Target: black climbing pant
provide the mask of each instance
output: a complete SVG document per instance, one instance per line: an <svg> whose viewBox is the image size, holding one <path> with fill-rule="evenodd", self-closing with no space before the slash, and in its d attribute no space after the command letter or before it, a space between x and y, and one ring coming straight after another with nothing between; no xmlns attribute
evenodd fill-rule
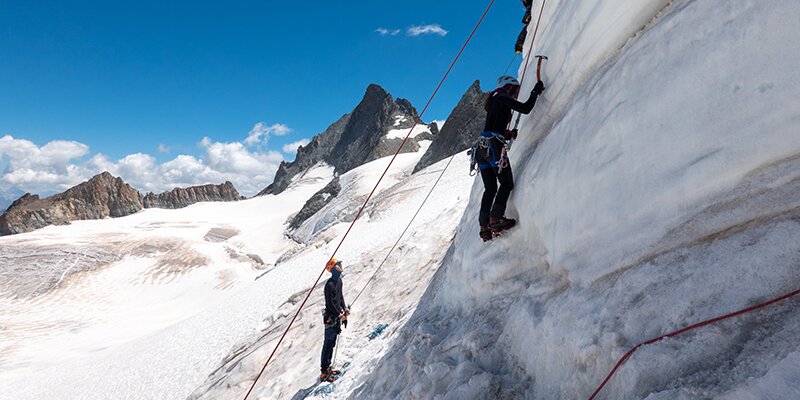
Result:
<svg viewBox="0 0 800 400"><path fill-rule="evenodd" d="M331 365L332 358L338 335L341 331L337 326L332 326L334 327L325 328L324 335L324 342L321 357L321 371L326 371Z"/></svg>
<svg viewBox="0 0 800 400"><path fill-rule="evenodd" d="M479 217L479 222L481 226L488 226L490 218L498 218L504 217L506 208L507 201L514 186L512 171L509 163L498 174L498 168L493 167L480 170L485 190L482 199ZM498 189L498 181L500 185Z"/></svg>

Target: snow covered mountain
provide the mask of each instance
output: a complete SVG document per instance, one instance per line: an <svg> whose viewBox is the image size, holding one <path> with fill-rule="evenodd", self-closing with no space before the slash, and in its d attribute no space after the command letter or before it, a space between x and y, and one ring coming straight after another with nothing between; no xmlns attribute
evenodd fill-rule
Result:
<svg viewBox="0 0 800 400"><path fill-rule="evenodd" d="M467 174L467 155L457 155L398 249L382 262L449 160L411 174L429 144L421 140L419 151L402 154L337 256L345 261L345 298L354 305L350 325L341 337L336 364L349 366L331 393L314 393L322 336L321 293L314 294L250 397L260 399L587 399L620 357L637 343L699 321L734 311L800 288L800 94L799 5L788 1L551 0L546 6L533 54L547 52L543 75L547 88L531 115L523 116L519 137L510 152L516 183L507 212L521 223L501 238L485 244L479 239L477 217L483 184ZM0 264L25 266L3 271L0 301L0 387L13 399L241 399L388 160L382 157L339 175L337 195L288 231L287 221L334 179L334 168L318 159L294 173L281 193L228 204L201 204L178 210L149 210L111 221L88 221L0 239ZM600 399L800 399L800 316L797 299L786 302L641 348L612 378ZM535 82L534 61L524 73L523 101Z"/></svg>
<svg viewBox="0 0 800 400"><path fill-rule="evenodd" d="M362 99L353 111L343 116L320 134L315 136L308 145L299 148L296 159L291 162L282 162L276 174L275 181L257 195L274 194L282 192L289 184L294 176L307 170L320 162L324 162L335 167L335 173L340 174L371 161L394 154L408 131L415 124L419 124L419 129L404 146L401 152L416 152L419 148L418 140L431 140L429 136L417 134L429 131L427 127L420 119L415 108L407 99L395 99L379 85L371 84L367 88Z"/></svg>

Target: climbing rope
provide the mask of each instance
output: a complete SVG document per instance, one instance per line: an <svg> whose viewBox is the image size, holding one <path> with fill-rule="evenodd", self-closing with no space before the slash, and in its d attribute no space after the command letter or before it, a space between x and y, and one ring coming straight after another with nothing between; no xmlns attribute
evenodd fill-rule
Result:
<svg viewBox="0 0 800 400"><path fill-rule="evenodd" d="M511 67L518 56L520 54L515 52L515 53L508 65L503 74L503 75L507 75Z"/></svg>
<svg viewBox="0 0 800 400"><path fill-rule="evenodd" d="M542 17L544 8L545 6L546 0L542 0L542 4L540 10L535 27L531 41L531 43L525 58L525 67L522 74L520 81L520 89L524 83L529 64L531 54L534 47L536 37L540 26L540 22ZM518 128L520 120L522 114L517 112L517 117L515 122L514 129Z"/></svg>
<svg viewBox="0 0 800 400"><path fill-rule="evenodd" d="M596 397L624 362L631 357L636 350L643 346L655 343L664 339L676 336L699 328L708 325L731 318L760 309L785 300L800 294L800 290L796 290L774 299L763 303L742 309L734 312L697 323L673 332L668 333L663 335L638 344L629 350L616 364L600 385L589 398L589 400L594 400Z"/></svg>
<svg viewBox="0 0 800 400"><path fill-rule="evenodd" d="M378 267L353 300L350 305L351 307L358 299L362 294L366 288L372 281L381 268L382 268L392 253L396 248L426 203L453 160L456 155L452 155L445 166L415 213L405 228ZM539 14L532 39L531 46L528 53L528 57L533 46L538 30L544 7L545 0L543 0L542 7ZM505 75L515 60L518 54L516 52L504 74ZM520 81L520 86L524 83L525 75L525 71L523 71L523 75ZM526 59L526 70L528 64Z"/></svg>
<svg viewBox="0 0 800 400"><path fill-rule="evenodd" d="M453 160L458 153L451 156L449 160L439 175L413 216L392 247L356 296L349 306L350 309L355 303L382 268L392 253L396 248L418 215L421 211ZM336 345L333 359L331 365L335 365L339 345L341 341L341 337Z"/></svg>
<svg viewBox="0 0 800 400"><path fill-rule="evenodd" d="M389 258L392 253L396 248L418 215L421 211L453 160L458 153L451 156L449 160L430 189L426 196L413 216L394 244L384 258L375 271L352 301L350 305L351 307L355 303Z"/></svg>
<svg viewBox="0 0 800 400"><path fill-rule="evenodd" d="M276 345L256 377L242 400L247 399L279 348L289 331L327 269L323 268L301 304L289 323ZM420 123L416 120L413 125L393 156L372 190L369 194L329 259L333 259L344 242L354 225L361 215L394 161L409 138L414 128ZM457 54L419 115L421 119L452 70L458 60L491 9L496 0L490 0L489 4Z"/></svg>
<svg viewBox="0 0 800 400"><path fill-rule="evenodd" d="M384 258L350 304L350 309L352 307L375 278L377 274L383 267L393 252L397 247L425 205L457 154L453 154L448 161L442 170L434 183L416 211L396 241L387 253ZM536 36L544 7L544 0L540 12L532 39L531 48L532 50ZM519 54L515 52L503 75L506 75ZM520 85L524 84L525 74L525 70L520 81ZM528 57L531 55L529 49ZM334 363L336 358L334 354ZM526 61L526 69L528 64Z"/></svg>

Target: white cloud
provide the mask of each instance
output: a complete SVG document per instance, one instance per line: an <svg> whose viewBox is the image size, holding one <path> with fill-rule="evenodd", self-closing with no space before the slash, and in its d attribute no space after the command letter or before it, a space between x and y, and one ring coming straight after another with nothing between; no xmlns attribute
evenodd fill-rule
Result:
<svg viewBox="0 0 800 400"><path fill-rule="evenodd" d="M399 34L401 30L397 29L389 29L381 27L375 30L375 33L376 32L383 36L395 36Z"/></svg>
<svg viewBox="0 0 800 400"><path fill-rule="evenodd" d="M430 34L434 34L442 36L446 36L449 32L437 24L431 24L427 25L416 25L412 26L407 29L407 33L409 36L416 37L422 35Z"/></svg>
<svg viewBox="0 0 800 400"><path fill-rule="evenodd" d="M289 154L295 154L297 151L299 147L304 146L310 143L310 141L309 140L304 138L298 141L284 145L282 149L284 153Z"/></svg>
<svg viewBox="0 0 800 400"><path fill-rule="evenodd" d="M5 191L13 188L25 191L34 191L45 187L51 191L55 190L60 191L81 182L83 177L78 168L71 164L72 160L79 159L89 153L89 147L78 142L57 140L48 143L41 147L28 140L14 138L8 134L0 138L0 158L4 159L5 168L0 177L0 190Z"/></svg>
<svg viewBox="0 0 800 400"><path fill-rule="evenodd" d="M157 148L157 152L164 154L166 154L170 152L171 150L169 147L163 144L159 144Z"/></svg>
<svg viewBox="0 0 800 400"><path fill-rule="evenodd" d="M268 126L262 122L257 122L250 131L248 136L245 140L245 145L252 146L259 143L267 143L270 135L279 136L283 136L294 131L286 125L278 123Z"/></svg>
<svg viewBox="0 0 800 400"><path fill-rule="evenodd" d="M130 154L115 161L102 154L94 154L87 160L82 159L89 154L89 146L73 141L52 141L40 147L30 141L6 135L0 138L0 159L5 170L0 173L0 192L13 192L18 190L45 195L62 191L84 181L101 172L108 171L143 192L162 192L178 187L231 181L242 194L248 196L254 195L272 182L280 162L285 158L278 151L257 151L249 149L243 142L217 142L208 137L203 138L200 143L201 154L197 155L179 155L161 164L152 155L140 153ZM265 133L281 135L292 131L284 125L277 124L266 128Z"/></svg>

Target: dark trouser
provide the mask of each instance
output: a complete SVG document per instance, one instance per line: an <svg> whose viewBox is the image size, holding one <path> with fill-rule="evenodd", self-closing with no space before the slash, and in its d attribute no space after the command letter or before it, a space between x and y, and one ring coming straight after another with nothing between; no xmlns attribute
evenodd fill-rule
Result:
<svg viewBox="0 0 800 400"><path fill-rule="evenodd" d="M512 171L509 163L498 174L498 168L489 168L480 170L485 189L482 199L479 217L479 222L482 227L489 224L490 217L495 218L500 218L505 216L506 204L514 185ZM498 180L500 185L498 190Z"/></svg>
<svg viewBox="0 0 800 400"><path fill-rule="evenodd" d="M515 52L518 53L522 53L527 34L527 25L525 25L518 36L517 40L515 43Z"/></svg>
<svg viewBox="0 0 800 400"><path fill-rule="evenodd" d="M324 342L322 350L321 359L321 371L324 372L330 367L334 349L336 344L337 337L340 331L340 329L336 326L334 326L329 328L325 328L324 335Z"/></svg>

